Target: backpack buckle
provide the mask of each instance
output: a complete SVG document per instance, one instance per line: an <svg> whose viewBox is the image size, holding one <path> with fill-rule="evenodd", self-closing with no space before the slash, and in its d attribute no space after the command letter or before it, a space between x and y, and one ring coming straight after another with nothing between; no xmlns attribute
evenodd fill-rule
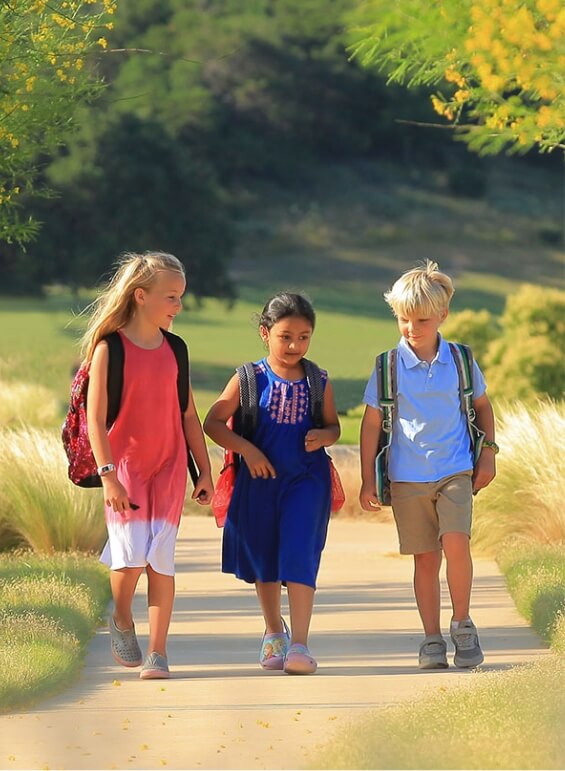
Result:
<svg viewBox="0 0 565 771"><path fill-rule="evenodd" d="M471 406L468 410L468 418L470 422L474 422L476 417L476 413L474 408L472 407Z"/></svg>
<svg viewBox="0 0 565 771"><path fill-rule="evenodd" d="M384 418L382 424L382 430L387 433L390 433L392 430L392 420L389 418Z"/></svg>

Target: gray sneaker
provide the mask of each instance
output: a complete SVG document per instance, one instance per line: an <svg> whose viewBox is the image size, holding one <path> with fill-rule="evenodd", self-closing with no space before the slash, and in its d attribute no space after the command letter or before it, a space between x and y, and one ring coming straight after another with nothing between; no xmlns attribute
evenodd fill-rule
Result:
<svg viewBox="0 0 565 771"><path fill-rule="evenodd" d="M465 668L470 668L478 666L483 662L484 656L480 646L477 629L470 618L459 622L456 628L451 628L451 638L455 647L454 663L456 667Z"/></svg>
<svg viewBox="0 0 565 771"><path fill-rule="evenodd" d="M142 664L142 653L137 640L135 630L135 626L128 630L122 630L118 629L112 615L109 622L109 628L111 640L111 651L114 658L121 665L127 667L136 667Z"/></svg>
<svg viewBox="0 0 565 771"><path fill-rule="evenodd" d="M146 658L140 673L140 679L165 679L170 677L167 658L155 652L151 652Z"/></svg>
<svg viewBox="0 0 565 771"><path fill-rule="evenodd" d="M426 637L419 650L419 668L427 670L430 669L441 669L448 668L447 655L447 645L441 634L436 635L430 635Z"/></svg>

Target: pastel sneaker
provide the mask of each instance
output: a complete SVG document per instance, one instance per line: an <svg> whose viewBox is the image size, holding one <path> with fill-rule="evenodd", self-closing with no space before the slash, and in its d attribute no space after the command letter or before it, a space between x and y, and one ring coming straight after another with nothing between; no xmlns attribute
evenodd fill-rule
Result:
<svg viewBox="0 0 565 771"><path fill-rule="evenodd" d="M290 642L290 632L284 619L281 619L284 631L280 633L265 633L262 638L259 661L262 668L268 670L283 670L285 658Z"/></svg>
<svg viewBox="0 0 565 771"><path fill-rule="evenodd" d="M317 662L311 655L306 645L294 643L289 648L284 663L284 671L288 674L300 675L303 674L311 674L315 672L317 668Z"/></svg>
<svg viewBox="0 0 565 771"><path fill-rule="evenodd" d="M166 679L170 677L167 658L156 652L151 652L146 658L140 673L140 679Z"/></svg>
<svg viewBox="0 0 565 771"><path fill-rule="evenodd" d="M125 667L136 667L142 664L142 654L137 639L135 631L135 626L128 630L121 630L117 628L113 616L110 616L109 629L111 640L111 651L114 658L119 664Z"/></svg>

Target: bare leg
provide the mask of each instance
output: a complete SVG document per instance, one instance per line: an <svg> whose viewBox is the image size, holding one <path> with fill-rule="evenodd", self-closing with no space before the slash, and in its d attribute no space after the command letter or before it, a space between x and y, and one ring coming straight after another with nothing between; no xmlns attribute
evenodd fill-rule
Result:
<svg viewBox="0 0 565 771"><path fill-rule="evenodd" d="M265 629L267 634L279 633L283 632L283 627L281 617L281 582L266 582L256 581L255 587L265 622Z"/></svg>
<svg viewBox="0 0 565 771"><path fill-rule="evenodd" d="M470 599L473 573L473 568L470 550L470 542L467 534L459 532L445 533L441 539L447 562L446 575L453 608L453 621L460 621L469 618Z"/></svg>
<svg viewBox="0 0 565 771"><path fill-rule="evenodd" d="M307 645L309 629L313 609L314 593L314 588L304 584L288 582L288 589L290 612L292 636L291 637L291 644L297 643Z"/></svg>
<svg viewBox="0 0 565 771"><path fill-rule="evenodd" d="M439 550L414 555L414 588L417 605L426 636L441 634L440 617L440 604L441 600L439 574L443 553Z"/></svg>
<svg viewBox="0 0 565 771"><path fill-rule="evenodd" d="M110 571L110 584L115 607L113 616L116 626L123 631L129 630L133 627L132 608L132 603L138 581L144 568L125 568Z"/></svg>
<svg viewBox="0 0 565 771"><path fill-rule="evenodd" d="M173 607L175 588L174 576L165 575L157 572L148 564L147 568L148 584L148 610L150 634L148 652L155 652L166 657L166 645L169 626Z"/></svg>

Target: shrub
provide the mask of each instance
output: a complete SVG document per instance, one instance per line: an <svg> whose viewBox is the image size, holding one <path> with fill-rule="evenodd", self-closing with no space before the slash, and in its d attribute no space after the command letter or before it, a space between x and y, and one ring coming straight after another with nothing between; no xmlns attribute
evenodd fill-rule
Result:
<svg viewBox="0 0 565 771"><path fill-rule="evenodd" d="M490 343L485 362L489 394L498 398L529 400L547 396L557 400L563 398L565 381L565 292L531 285L523 285L517 293L508 298L501 322L503 333L501 337Z"/></svg>
<svg viewBox="0 0 565 771"><path fill-rule="evenodd" d="M476 359L480 362L485 358L489 344L500 335L500 328L498 323L489 311L483 310L476 312L469 309L458 313L450 314L442 327L442 335L447 339L466 344L470 346Z"/></svg>

